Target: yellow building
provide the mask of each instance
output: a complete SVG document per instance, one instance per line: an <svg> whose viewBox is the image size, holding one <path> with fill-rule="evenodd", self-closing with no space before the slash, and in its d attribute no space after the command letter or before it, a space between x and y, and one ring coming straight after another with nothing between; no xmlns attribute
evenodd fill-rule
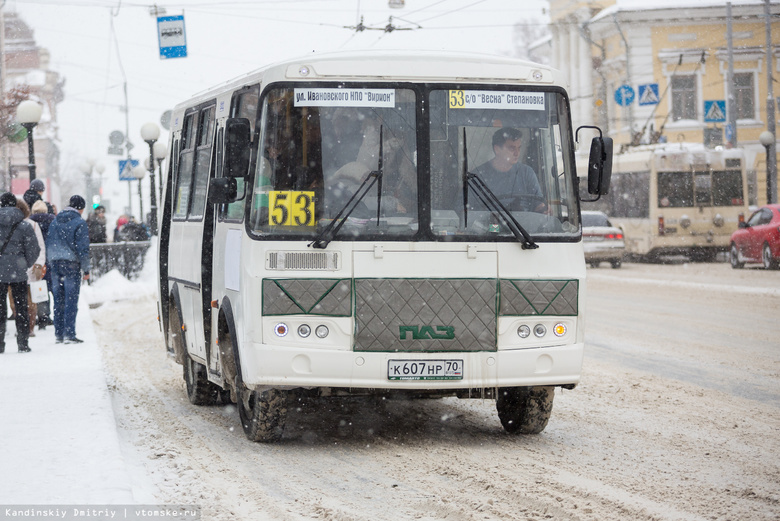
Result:
<svg viewBox="0 0 780 521"><path fill-rule="evenodd" d="M771 57L767 68L767 25L764 0L731 0L732 53L728 52L727 0L550 0L552 43L551 63L568 74L572 99L572 113L575 125L597 123L615 140L616 150L641 143L685 141L703 143L709 146L731 146L734 142L745 149L748 167L751 171L750 203L759 205L767 202L766 150L759 142L759 135L767 129L768 71L778 84L780 64L780 4L770 5ZM775 128L777 124L777 97L780 93L780 84L773 87ZM727 128L731 109L736 126ZM733 81L728 81L730 64L733 70Z"/></svg>

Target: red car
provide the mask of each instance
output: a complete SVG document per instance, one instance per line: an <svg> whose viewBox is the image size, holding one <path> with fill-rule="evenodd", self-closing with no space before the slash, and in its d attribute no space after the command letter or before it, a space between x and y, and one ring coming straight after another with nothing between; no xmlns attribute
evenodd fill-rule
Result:
<svg viewBox="0 0 780 521"><path fill-rule="evenodd" d="M762 263L765 269L777 269L780 262L780 204L774 204L761 207L744 223L739 223L739 229L731 235L730 260L733 269L742 268L745 263Z"/></svg>

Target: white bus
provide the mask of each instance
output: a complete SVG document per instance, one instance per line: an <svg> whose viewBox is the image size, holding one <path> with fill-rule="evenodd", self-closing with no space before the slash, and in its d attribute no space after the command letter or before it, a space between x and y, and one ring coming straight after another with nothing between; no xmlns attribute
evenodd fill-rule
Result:
<svg viewBox="0 0 780 521"><path fill-rule="evenodd" d="M748 194L745 158L743 149L706 148L703 144L676 143L634 147L625 152L614 154L610 192L593 205L587 204L584 209L597 209L607 213L612 223L623 229L627 254L632 257L654 259L667 255L687 255L691 260L712 262L718 253L729 251L731 235L748 214Z"/></svg>
<svg viewBox="0 0 780 521"><path fill-rule="evenodd" d="M584 263L568 98L558 71L522 61L478 55L374 52L314 55L268 67L201 94L175 108L172 119L169 167L161 206L159 256L159 309L169 354L183 365L188 397L193 404L235 401L246 437L255 441L275 441L281 438L290 399L371 395L387 398L452 396L495 399L500 420L508 432L539 433L551 415L554 386L573 388L579 382L583 355ZM479 167L505 146L526 165L524 183L535 188L535 195L513 186L518 175L507 174L509 193L502 192ZM592 194L608 188L611 139L593 138ZM514 138L495 149L491 139L499 129L510 130Z"/></svg>

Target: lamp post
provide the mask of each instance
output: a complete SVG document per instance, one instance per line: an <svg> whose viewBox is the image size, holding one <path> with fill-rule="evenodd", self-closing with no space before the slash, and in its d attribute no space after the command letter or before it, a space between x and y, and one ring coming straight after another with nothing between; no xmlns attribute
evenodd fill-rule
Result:
<svg viewBox="0 0 780 521"><path fill-rule="evenodd" d="M39 122L42 116L43 106L35 101L29 100L25 100L18 105L16 113L18 122L27 130L28 150L29 166L28 164L29 176L30 182L36 178L36 169L34 153L33 133L33 129Z"/></svg>
<svg viewBox="0 0 780 521"><path fill-rule="evenodd" d="M767 194L767 204L773 204L777 202L777 172L776 149L776 139L774 133L767 130L761 133L759 137L759 141L766 148L767 182L766 186Z"/></svg>
<svg viewBox="0 0 780 521"><path fill-rule="evenodd" d="M142 186L141 182L146 174L146 168L140 164L132 168L132 173L138 181L139 208L140 214L140 223L144 223L143 209Z"/></svg>
<svg viewBox="0 0 780 521"><path fill-rule="evenodd" d="M167 154L167 146L162 142L159 141L154 144L153 149L153 154L157 162L158 168L158 172L159 190L160 198L162 201L163 189L163 184L162 161L166 158Z"/></svg>
<svg viewBox="0 0 780 521"><path fill-rule="evenodd" d="M151 214L150 226L152 235L157 235L157 209L154 162L154 146L160 135L160 129L154 122L146 122L141 128L141 137L149 145L149 158L150 192Z"/></svg>

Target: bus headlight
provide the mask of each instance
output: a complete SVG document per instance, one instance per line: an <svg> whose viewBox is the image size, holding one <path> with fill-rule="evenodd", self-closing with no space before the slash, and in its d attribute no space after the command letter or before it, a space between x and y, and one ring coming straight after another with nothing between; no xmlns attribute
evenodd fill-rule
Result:
<svg viewBox="0 0 780 521"><path fill-rule="evenodd" d="M717 227L722 227L724 224L724 219L722 215L718 213L714 216L713 220L713 224Z"/></svg>
<svg viewBox="0 0 780 521"><path fill-rule="evenodd" d="M538 324L534 327L534 331L533 331L535 336L540 338L544 336L547 332L546 327L542 324Z"/></svg>
<svg viewBox="0 0 780 521"><path fill-rule="evenodd" d="M274 331L277 336L282 337L286 336L289 330L287 325L284 323L279 323L274 327Z"/></svg>
<svg viewBox="0 0 780 521"><path fill-rule="evenodd" d="M522 325L517 328L517 333L520 338L527 338L531 333L530 327L527 325Z"/></svg>
<svg viewBox="0 0 780 521"><path fill-rule="evenodd" d="M311 329L309 325L305 324L301 324L298 328L297 331L299 336L303 338L307 338L311 333Z"/></svg>
<svg viewBox="0 0 780 521"><path fill-rule="evenodd" d="M317 337L322 339L327 337L329 334L329 330L327 326L323 325L319 325L315 330L315 334Z"/></svg>
<svg viewBox="0 0 780 521"><path fill-rule="evenodd" d="M689 228L691 225L691 218L686 215L682 215L679 222L680 222L680 226L685 229Z"/></svg>
<svg viewBox="0 0 780 521"><path fill-rule="evenodd" d="M553 332L555 336L560 337L564 336L567 332L567 328L565 324L561 323L556 323L553 329Z"/></svg>

